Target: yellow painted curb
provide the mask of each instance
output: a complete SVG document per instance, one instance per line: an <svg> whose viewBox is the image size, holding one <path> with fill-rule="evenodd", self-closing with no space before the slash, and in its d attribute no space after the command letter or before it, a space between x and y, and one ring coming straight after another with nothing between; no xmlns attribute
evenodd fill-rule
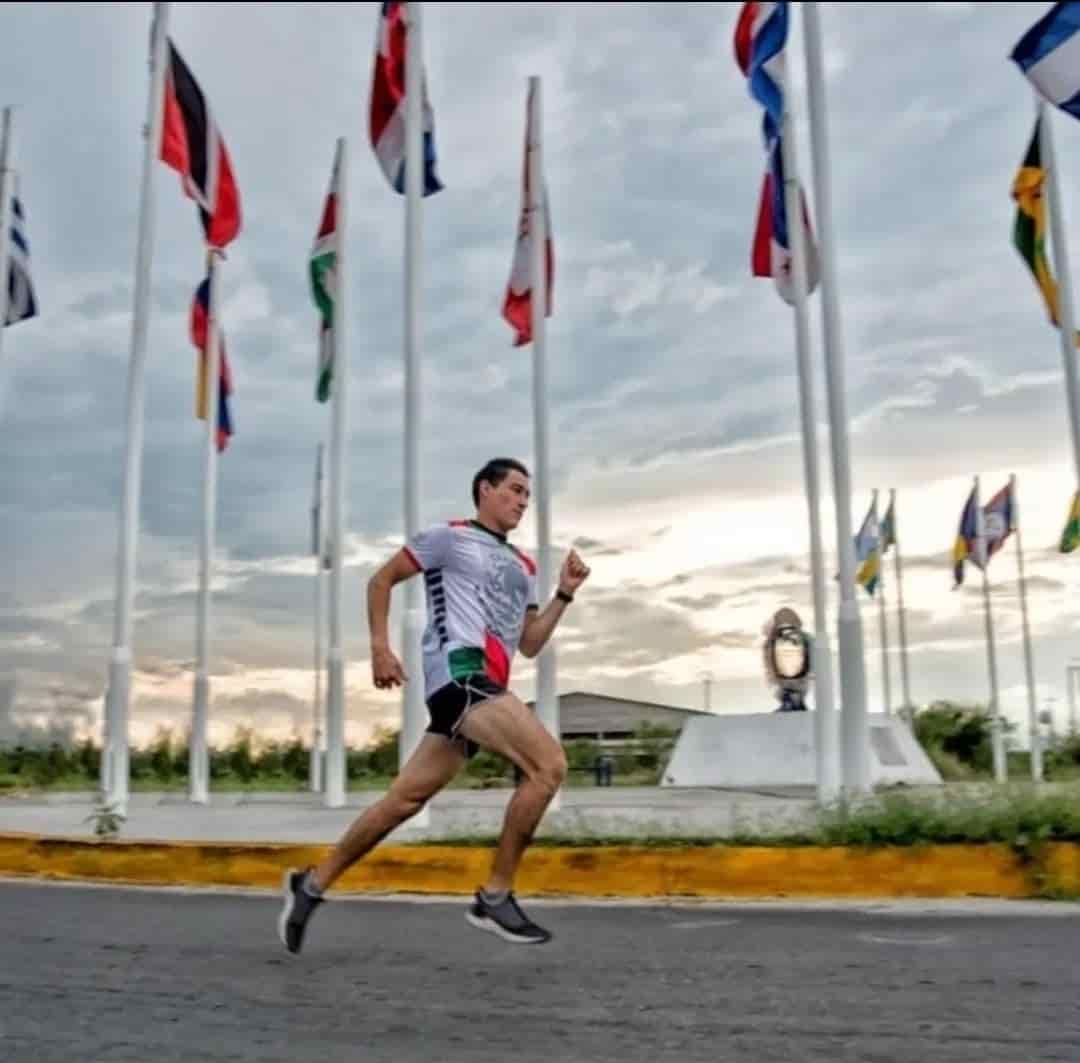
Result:
<svg viewBox="0 0 1080 1063"><path fill-rule="evenodd" d="M847 898L1080 896L1080 843L1054 843L1027 857L1003 845L937 845L882 848L705 846L691 847L534 847L525 854L518 880L519 891L535 896L738 898L769 897L842 897ZM164 885L278 887L285 868L317 863L328 850L326 846L205 842L108 841L0 833L0 874L50 878ZM383 845L349 870L334 889L348 892L470 894L487 875L493 850L475 847Z"/></svg>

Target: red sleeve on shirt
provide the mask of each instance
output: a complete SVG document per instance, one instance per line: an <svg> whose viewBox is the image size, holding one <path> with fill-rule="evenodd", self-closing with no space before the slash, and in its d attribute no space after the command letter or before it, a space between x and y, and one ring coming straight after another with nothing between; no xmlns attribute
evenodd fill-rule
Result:
<svg viewBox="0 0 1080 1063"><path fill-rule="evenodd" d="M512 546L512 548L523 563L530 576L535 576L537 571L536 563L532 559L516 546Z"/></svg>

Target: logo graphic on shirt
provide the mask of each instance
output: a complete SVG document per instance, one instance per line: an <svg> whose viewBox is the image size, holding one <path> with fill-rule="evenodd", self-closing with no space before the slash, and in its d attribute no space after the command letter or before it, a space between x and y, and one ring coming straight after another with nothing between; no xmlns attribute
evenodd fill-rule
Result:
<svg viewBox="0 0 1080 1063"><path fill-rule="evenodd" d="M528 587L527 580L519 562L508 550L493 550L490 555L484 583L481 589L480 600L488 629L496 635L507 649L515 646L524 617Z"/></svg>

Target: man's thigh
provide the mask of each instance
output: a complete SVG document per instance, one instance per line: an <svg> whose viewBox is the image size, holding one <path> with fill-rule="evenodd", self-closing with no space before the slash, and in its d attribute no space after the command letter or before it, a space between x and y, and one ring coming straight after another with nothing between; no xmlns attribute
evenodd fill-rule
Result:
<svg viewBox="0 0 1080 1063"><path fill-rule="evenodd" d="M395 778L391 786L393 793L419 800L425 800L436 794L455 777L465 762L465 756L458 744L441 735L425 733L417 747Z"/></svg>
<svg viewBox="0 0 1080 1063"><path fill-rule="evenodd" d="M527 772L537 768L559 754L561 747L530 709L512 693L507 692L487 699L471 707L465 715L459 727L459 732L482 748L507 758Z"/></svg>

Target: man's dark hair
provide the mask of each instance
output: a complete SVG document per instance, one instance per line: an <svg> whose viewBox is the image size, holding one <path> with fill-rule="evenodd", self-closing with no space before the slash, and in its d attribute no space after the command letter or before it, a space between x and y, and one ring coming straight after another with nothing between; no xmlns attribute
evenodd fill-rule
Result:
<svg viewBox="0 0 1080 1063"><path fill-rule="evenodd" d="M487 462L484 467L477 472L473 480L472 493L474 504L479 504L481 482L485 481L496 487L502 482L511 471L517 471L530 478L529 470L519 461L509 458L496 458Z"/></svg>

